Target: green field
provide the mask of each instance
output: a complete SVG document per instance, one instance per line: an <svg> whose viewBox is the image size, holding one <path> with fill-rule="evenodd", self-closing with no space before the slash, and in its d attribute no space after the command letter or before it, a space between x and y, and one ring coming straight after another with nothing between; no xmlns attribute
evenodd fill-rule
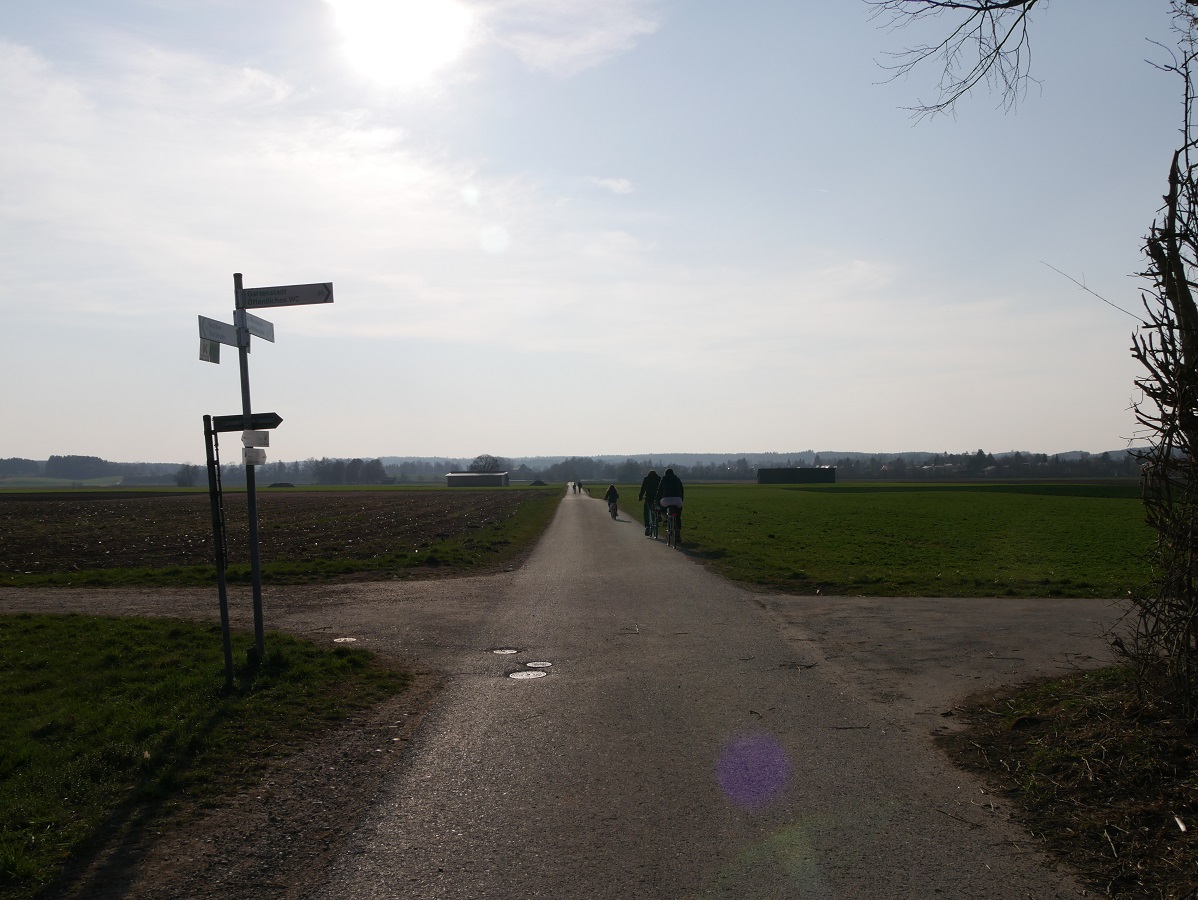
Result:
<svg viewBox="0 0 1198 900"><path fill-rule="evenodd" d="M1003 596L1124 597L1144 585L1149 571L1144 557L1154 537L1145 520L1137 484L854 484L805 486L693 485L687 487L683 548L732 580L803 594L902 596ZM622 508L639 521L638 486L620 486Z"/></svg>

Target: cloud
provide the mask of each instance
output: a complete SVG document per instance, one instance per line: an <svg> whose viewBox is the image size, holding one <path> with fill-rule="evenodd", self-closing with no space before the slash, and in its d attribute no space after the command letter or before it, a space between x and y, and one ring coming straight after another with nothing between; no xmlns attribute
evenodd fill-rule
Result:
<svg viewBox="0 0 1198 900"><path fill-rule="evenodd" d="M495 42L515 53L530 69L566 77L596 67L632 49L641 38L653 34L660 26L659 18L653 12L655 4L646 0L609 0L599 3L588 0L498 0L483 6Z"/></svg>
<svg viewBox="0 0 1198 900"><path fill-rule="evenodd" d="M616 194L624 195L633 193L635 189L631 181L623 178L604 178L588 176L587 181L596 186L604 189Z"/></svg>

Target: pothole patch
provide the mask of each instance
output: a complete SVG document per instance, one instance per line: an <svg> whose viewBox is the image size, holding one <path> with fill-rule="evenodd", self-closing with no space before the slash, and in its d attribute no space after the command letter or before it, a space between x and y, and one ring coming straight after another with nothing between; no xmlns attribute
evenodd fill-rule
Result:
<svg viewBox="0 0 1198 900"><path fill-rule="evenodd" d="M494 654L499 655L509 655L519 653L520 651L514 648L497 648L490 651Z"/></svg>
<svg viewBox="0 0 1198 900"><path fill-rule="evenodd" d="M334 639L333 643L352 643L357 641L357 638L351 637L339 637Z"/></svg>
<svg viewBox="0 0 1198 900"><path fill-rule="evenodd" d="M547 673L542 670L520 670L509 674L510 679L525 680L545 677Z"/></svg>
<svg viewBox="0 0 1198 900"><path fill-rule="evenodd" d="M545 661L533 661L526 663L526 667L534 669L542 669L552 667L553 663Z"/></svg>

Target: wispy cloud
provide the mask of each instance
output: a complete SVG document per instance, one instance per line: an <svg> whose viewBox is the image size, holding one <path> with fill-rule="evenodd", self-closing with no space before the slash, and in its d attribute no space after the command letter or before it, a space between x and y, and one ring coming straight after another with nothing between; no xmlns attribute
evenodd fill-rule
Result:
<svg viewBox="0 0 1198 900"><path fill-rule="evenodd" d="M569 76L597 66L633 48L640 39L652 34L660 27L660 19L651 0L608 0L604 2L589 0L498 0L482 5L494 41L515 53L530 69L560 76Z"/></svg>
<svg viewBox="0 0 1198 900"><path fill-rule="evenodd" d="M596 186L616 194L624 195L633 193L635 189L631 181L624 178L604 178L592 176L588 176L587 181Z"/></svg>

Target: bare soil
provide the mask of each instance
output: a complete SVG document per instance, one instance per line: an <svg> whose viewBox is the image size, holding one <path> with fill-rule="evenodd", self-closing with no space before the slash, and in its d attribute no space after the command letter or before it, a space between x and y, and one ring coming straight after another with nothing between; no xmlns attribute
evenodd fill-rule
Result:
<svg viewBox="0 0 1198 900"><path fill-rule="evenodd" d="M0 493L0 574L40 575L126 568L168 569L213 565L215 557L211 510L208 494L188 493L79 491L51 493ZM265 491L258 492L259 544L262 561L311 562L318 559L368 560L400 551L423 552L440 541L459 539L467 541L481 529L510 517L529 496L528 491ZM249 528L245 494L226 494L224 506L229 563L248 562ZM426 568L436 568L439 561L433 556Z"/></svg>

